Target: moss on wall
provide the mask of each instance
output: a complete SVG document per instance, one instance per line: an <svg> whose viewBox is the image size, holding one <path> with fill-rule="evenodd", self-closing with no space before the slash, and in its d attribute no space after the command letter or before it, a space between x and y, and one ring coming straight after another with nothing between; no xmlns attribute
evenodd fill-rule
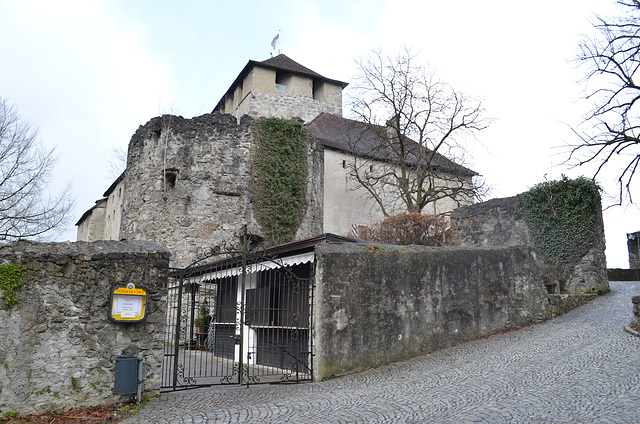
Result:
<svg viewBox="0 0 640 424"><path fill-rule="evenodd" d="M1 299L3 300L5 309L10 310L21 301L20 300L15 293L21 288L24 283L24 279L31 271L22 265L13 263L9 263L0 266L0 289L2 293Z"/></svg>

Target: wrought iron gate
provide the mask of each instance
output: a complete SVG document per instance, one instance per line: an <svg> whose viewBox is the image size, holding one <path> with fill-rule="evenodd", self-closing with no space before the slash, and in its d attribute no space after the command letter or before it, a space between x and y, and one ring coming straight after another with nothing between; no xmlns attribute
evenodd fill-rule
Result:
<svg viewBox="0 0 640 424"><path fill-rule="evenodd" d="M245 253L241 261L223 260L197 270L188 269L172 270L167 299L167 317L162 378L162 390L176 390L221 384L246 384L311 381L313 373L311 330L312 326L313 286L311 278L300 278L295 274L309 276L310 263L285 267L277 260L252 257Z"/></svg>

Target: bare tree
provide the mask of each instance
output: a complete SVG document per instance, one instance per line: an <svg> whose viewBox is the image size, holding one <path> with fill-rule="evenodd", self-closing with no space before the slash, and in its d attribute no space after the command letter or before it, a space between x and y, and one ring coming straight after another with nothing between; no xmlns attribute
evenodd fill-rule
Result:
<svg viewBox="0 0 640 424"><path fill-rule="evenodd" d="M37 237L59 228L67 221L73 205L68 188L56 196L49 195L46 191L56 159L53 149L47 149L42 146L37 137L37 132L28 122L21 119L15 107L8 103L7 99L0 97L0 240L7 240Z"/></svg>
<svg viewBox="0 0 640 424"><path fill-rule="evenodd" d="M106 160L108 167L106 174L107 178L114 180L118 179L123 173L126 169L127 163L127 149L121 146L114 147L113 146L111 150L111 155Z"/></svg>
<svg viewBox="0 0 640 424"><path fill-rule="evenodd" d="M587 69L584 81L587 86L587 99L593 101L595 106L587 116L584 123L589 129L584 131L574 130L580 138L580 142L570 147L569 162L577 166L588 165L595 165L595 179L605 168L616 169L619 190L618 197L620 205L626 196L632 203L631 184L640 161L640 118L639 111L640 87L637 83L637 71L640 65L640 0L622 0L617 2L622 6L625 13L615 18L597 17L594 26L597 32L595 36L581 42L579 60Z"/></svg>
<svg viewBox="0 0 640 424"><path fill-rule="evenodd" d="M474 185L473 180L478 174L463 166L465 150L463 141L488 126L489 120L483 117L484 111L481 102L467 97L436 77L429 69L420 65L418 58L407 47L394 57L375 51L365 58L358 60L359 75L351 104L352 111L357 121L362 123L362 131L353 131L350 142L354 154L350 169L351 176L380 207L386 217L399 212L420 212L428 205L447 198L457 204L479 197L483 189L479 184Z"/></svg>

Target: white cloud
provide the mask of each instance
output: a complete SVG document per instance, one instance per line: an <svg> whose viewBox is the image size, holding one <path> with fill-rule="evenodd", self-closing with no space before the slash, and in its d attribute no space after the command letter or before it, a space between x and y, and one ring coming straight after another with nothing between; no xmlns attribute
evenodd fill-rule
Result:
<svg viewBox="0 0 640 424"><path fill-rule="evenodd" d="M391 53L404 45L413 46L450 83L467 94L483 98L488 115L496 120L480 137L486 148L475 149L471 168L485 175L496 188L494 197L512 196L541 181L546 176L553 179L565 170L554 146L566 145L573 135L565 124L576 125L586 105L578 101L583 87L576 82L581 75L571 62L580 35L592 32L589 20L593 12L610 14L615 0L541 0L533 3L502 0L445 2L440 0L360 0L347 2L335 0L277 0L273 2L214 2L198 0L186 3L104 1L100 0L36 0L14 1L0 0L0 55L7 66L0 67L0 93L17 104L22 115L41 127L41 137L48 145L57 145L61 159L56 176L56 187L63 187L72 177L78 202L75 220L98 199L111 182L104 177L105 159L114 145L125 147L135 130L157 114L170 112L187 116L209 112L249 59L266 60L271 39L281 29L281 50L291 58L329 78L352 82L354 58L380 46ZM640 214L632 207L608 221L607 236L619 238L607 248L610 262L621 267L626 260L626 243L619 242L620 235L639 228L629 228ZM66 238L75 239L75 227L71 227ZM570 171L572 177L583 170Z"/></svg>
<svg viewBox="0 0 640 424"><path fill-rule="evenodd" d="M75 220L98 199L111 182L104 177L105 160L113 145L126 146L135 129L158 112L160 99L172 97L166 65L149 55L145 43L148 37L143 25L126 19L115 9L109 9L100 1L27 1L23 2L5 2L0 5L0 39L12 41L0 45L0 55L13 66L0 67L0 93L18 106L22 116L40 127L40 138L48 145L56 145L60 160L56 170L53 190L60 189L71 179L78 203ZM70 227L65 238L75 239L75 227Z"/></svg>

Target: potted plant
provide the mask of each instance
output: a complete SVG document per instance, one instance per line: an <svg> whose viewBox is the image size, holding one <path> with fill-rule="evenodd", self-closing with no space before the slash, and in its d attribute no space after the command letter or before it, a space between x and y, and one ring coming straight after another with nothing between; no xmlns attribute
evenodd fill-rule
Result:
<svg viewBox="0 0 640 424"><path fill-rule="evenodd" d="M212 320L208 306L205 302L200 307L198 311L198 317L194 320L196 334L205 334L208 332L208 328L211 321Z"/></svg>

